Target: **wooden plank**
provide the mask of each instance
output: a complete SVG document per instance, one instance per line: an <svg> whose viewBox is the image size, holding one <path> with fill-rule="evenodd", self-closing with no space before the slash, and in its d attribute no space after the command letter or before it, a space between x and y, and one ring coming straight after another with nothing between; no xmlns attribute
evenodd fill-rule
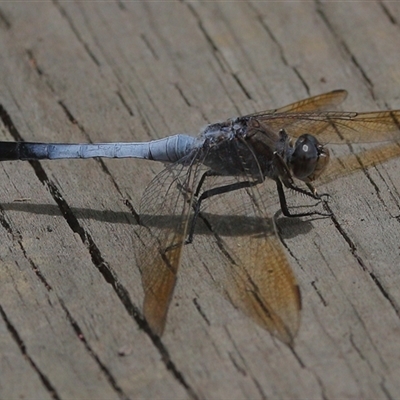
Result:
<svg viewBox="0 0 400 400"><path fill-rule="evenodd" d="M1 201L1 353L0 397L14 397L28 392L28 397L187 398L263 398L267 397L342 398L397 398L400 391L398 380L399 285L399 159L321 187L332 195L333 219L289 220L278 216L278 227L303 294L302 325L293 351L256 326L228 303L216 288L206 270L214 267L213 253L202 251L207 244L205 235L187 249L164 336L159 342L147 334L140 313L143 292L134 259L137 224L125 200L137 211L143 189L161 166L139 161L94 160L29 163L2 163ZM396 85L400 76L398 10L391 2L346 3L312 2L283 3L241 2L116 2L57 2L1 4L0 15L2 138L64 142L148 140L179 132L196 133L204 124L240 114L280 106L330 89L345 88L351 93L344 108L357 111L400 106ZM268 201L272 216L280 209L276 197ZM24 384L16 388L16 374L24 375Z"/></svg>

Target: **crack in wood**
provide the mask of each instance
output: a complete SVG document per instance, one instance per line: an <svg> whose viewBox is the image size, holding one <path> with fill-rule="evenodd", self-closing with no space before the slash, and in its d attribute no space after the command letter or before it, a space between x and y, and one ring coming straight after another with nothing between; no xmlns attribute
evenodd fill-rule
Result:
<svg viewBox="0 0 400 400"><path fill-rule="evenodd" d="M244 376L249 376L252 381L260 394L262 399L266 399L269 397L263 392L262 386L258 380L254 375L249 367L249 366L233 338L228 328L225 325L224 329L236 352L242 363L244 367L239 366L238 362L235 359L232 354L232 352L228 352L229 357L234 366L238 371L240 373Z"/></svg>
<svg viewBox="0 0 400 400"><path fill-rule="evenodd" d="M328 307L326 306L328 305L326 301L322 295L320 291L316 285L315 282L317 281L313 281L312 280L311 285L314 289L321 301L324 307Z"/></svg>
<svg viewBox="0 0 400 400"><path fill-rule="evenodd" d="M304 87L308 95L310 96L310 90L309 86L299 71L296 67L291 65L286 58L283 47L272 32L272 31L268 26L263 19L261 15L260 16L259 14L258 19L261 25L266 32L270 39L274 42L278 49L281 60L284 65L292 70L298 78Z"/></svg>
<svg viewBox="0 0 400 400"><path fill-rule="evenodd" d="M59 11L61 15L67 22L71 30L74 34L77 39L78 42L80 43L94 63L100 68L101 64L94 54L90 49L89 45L85 42L79 33L78 29L76 28L71 19L65 10L60 4L61 3L57 0L52 0L54 5L56 6Z"/></svg>
<svg viewBox="0 0 400 400"><path fill-rule="evenodd" d="M4 321L7 328L18 347L31 366L38 375L40 380L48 391L51 397L57 400L61 399L57 392L55 388L52 384L49 379L40 369L29 354L27 350L26 346L20 335L19 335L17 330L12 324L1 305L0 306L0 315Z"/></svg>
<svg viewBox="0 0 400 400"><path fill-rule="evenodd" d="M246 88L245 86L240 79L237 74L238 73L233 73L231 74L237 84L247 98L249 100L253 100L253 99L250 93Z"/></svg>
<svg viewBox="0 0 400 400"><path fill-rule="evenodd" d="M372 81L369 77L366 72L358 61L356 57L351 51L347 44L338 34L335 30L329 19L322 9L322 4L321 0L316 0L316 4L317 6L316 11L320 16L322 20L332 35L338 43L344 50L347 55L350 59L350 60L361 75L374 101L376 98L374 91L374 85Z"/></svg>
<svg viewBox="0 0 400 400"><path fill-rule="evenodd" d="M189 10L195 18L197 22L197 25L200 31L205 39L207 44L209 45L212 50L211 54L213 54L214 58L217 62L223 72L226 73L228 72L221 61L220 57L218 57L218 54L221 54L219 50L217 45L212 38L205 28L200 16L198 14L191 3L189 2L184 2L188 8Z"/></svg>
<svg viewBox="0 0 400 400"><path fill-rule="evenodd" d="M188 107L192 107L192 105L187 97L184 93L182 89L180 87L178 83L175 83L174 86L177 90L179 94L184 101Z"/></svg>
<svg viewBox="0 0 400 400"><path fill-rule="evenodd" d="M198 301L197 302L197 298L193 298L193 303L195 306L197 310L208 326L210 326L210 322L205 313L202 309Z"/></svg>
<svg viewBox="0 0 400 400"><path fill-rule="evenodd" d="M150 52L154 58L154 59L159 60L160 58L154 49L150 42L144 34L142 34L144 33L140 34L140 37Z"/></svg>
<svg viewBox="0 0 400 400"><path fill-rule="evenodd" d="M133 117L135 116L134 113L128 104L128 103L122 94L118 89L116 92L116 94L117 96L121 102L124 107L127 111L130 116Z"/></svg>
<svg viewBox="0 0 400 400"><path fill-rule="evenodd" d="M83 344L86 350L99 367L112 387L119 395L120 399L125 400L129 400L129 396L125 394L121 387L118 385L117 381L109 370L105 365L100 359L100 357L96 354L87 341L81 329L76 321L69 312L62 299L58 298L60 304L66 315L67 319L78 338Z"/></svg>
<svg viewBox="0 0 400 400"><path fill-rule="evenodd" d="M26 49L26 52L28 56L29 61L31 65L36 71L39 76L43 76L43 72L40 66L39 66L35 57L32 50L30 49Z"/></svg>
<svg viewBox="0 0 400 400"><path fill-rule="evenodd" d="M382 9L384 14L386 15L389 20L393 25L397 25L398 23L397 19L395 18L388 8L383 2L382 0L378 0L378 4L380 5Z"/></svg>
<svg viewBox="0 0 400 400"><path fill-rule="evenodd" d="M6 16L4 12L0 9L0 26L1 26L7 30L11 29L12 26L9 20Z"/></svg>

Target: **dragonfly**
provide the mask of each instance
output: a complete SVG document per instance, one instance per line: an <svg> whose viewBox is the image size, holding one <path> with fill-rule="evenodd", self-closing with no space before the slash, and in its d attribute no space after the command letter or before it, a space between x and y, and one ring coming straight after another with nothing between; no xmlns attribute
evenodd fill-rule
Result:
<svg viewBox="0 0 400 400"><path fill-rule="evenodd" d="M208 238L204 248L207 255L215 252L215 264L207 270L216 281L221 282L222 290L230 302L255 322L285 343L292 345L300 326L301 306L300 290L268 209L268 196L262 188L271 181L276 188L282 213L287 217L299 217L331 214L312 208L305 212L295 212L287 205L286 189L325 203L327 197L318 193L314 185L316 180L325 183L352 172L370 167L400 155L400 110L371 112L352 112L334 111L347 97L346 90L336 90L299 101L281 108L251 114L208 125L202 129L197 137L181 134L147 142L131 143L60 143L18 142L0 141L0 160L84 159L97 157L116 158L136 158L157 161L167 164L165 169L157 175L145 190L140 205L140 229L136 259L141 275L144 293L143 314L152 332L160 337L164 331L185 245L196 241L202 232ZM331 144L346 145L350 150L350 154L334 158L328 148ZM355 152L352 146L357 143L378 143L374 148Z"/></svg>

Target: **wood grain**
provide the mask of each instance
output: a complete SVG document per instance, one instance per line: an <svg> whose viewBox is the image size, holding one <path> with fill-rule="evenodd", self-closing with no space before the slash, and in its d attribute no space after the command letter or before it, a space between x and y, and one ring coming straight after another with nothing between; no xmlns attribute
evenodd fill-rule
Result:
<svg viewBox="0 0 400 400"><path fill-rule="evenodd" d="M134 255L134 242L138 240L135 216L144 188L161 166L140 161L112 160L25 162L3 162L0 186L0 398L92 398L123 399L146 398L231 398L399 398L400 322L400 159L336 180L319 189L330 193L333 219L288 220L277 215L279 231L302 292L303 304L302 323L292 351L233 308L221 295L207 271L213 268L213 256L195 245L186 250L163 339L149 335L141 315L143 292ZM61 2L63 1L0 3L0 120L1 140L77 142L149 140L180 132L196 134L203 125L237 115L279 107L312 95L340 88L350 91L344 107L348 112L400 108L400 9L397 3L383 0L359 2L211 2L191 1L169 2ZM273 215L279 211L277 196L268 204Z"/></svg>

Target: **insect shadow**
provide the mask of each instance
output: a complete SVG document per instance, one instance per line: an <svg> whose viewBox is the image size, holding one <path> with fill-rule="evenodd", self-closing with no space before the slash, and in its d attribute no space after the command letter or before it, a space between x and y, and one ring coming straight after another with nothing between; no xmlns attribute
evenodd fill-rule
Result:
<svg viewBox="0 0 400 400"><path fill-rule="evenodd" d="M195 228L194 235L211 235L212 232L205 221L210 220L219 227L219 234L223 236L243 236L261 233L265 228L265 223L262 219L248 216L234 215L219 215L203 212ZM97 210L89 208L77 207L71 207L71 212L78 218L118 224L128 224L134 226L139 226L137 221L131 212L106 210ZM322 217L313 217L306 220L298 218L287 218L282 216L282 212L278 210L273 217L281 238L284 239L290 239L300 235L307 234L312 228L312 221ZM48 215L55 216L60 215L60 210L57 205L41 204L25 202L22 203L10 202L1 204L1 208L6 211L14 211L23 212L40 215ZM168 229L171 225L175 226L176 216L157 215L153 215L151 219L151 226L163 229Z"/></svg>

